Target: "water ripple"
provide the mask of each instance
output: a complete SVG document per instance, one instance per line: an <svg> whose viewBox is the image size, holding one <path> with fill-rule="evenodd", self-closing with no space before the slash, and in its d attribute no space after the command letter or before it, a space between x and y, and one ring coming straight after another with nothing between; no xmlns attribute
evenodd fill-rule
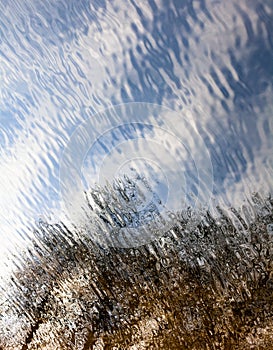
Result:
<svg viewBox="0 0 273 350"><path fill-rule="evenodd" d="M184 169L182 182L192 186L182 206L188 206L199 192L198 184L205 189L209 176L205 176L208 165L202 152L208 152L213 169L212 208L219 202L224 208L244 206L245 215L251 217L258 209L249 204L254 192L260 192L263 197L272 192L273 106L273 7L271 1L252 0L230 1L202 0L198 1L152 0L145 2L115 0L110 2L99 0L44 1L36 0L8 1L2 0L0 6L0 185L1 239L6 257L3 266L21 262L20 249L33 239L33 224L40 217L63 217L63 205L60 191L63 182L59 175L61 160L75 132L91 121L90 129L83 131L71 155L72 159L86 147L86 163L77 171L84 177L84 172L92 174L102 154L107 153L104 161L112 163L108 176L114 167L123 167L127 153L135 157L146 150L146 154L155 154L160 170L169 168L169 182L179 171L179 167ZM181 116L181 121L172 126L172 118L147 114L145 122L139 114L134 118L144 123L135 134L130 131L134 120L129 120L130 127L119 126L119 132L109 130L121 120L116 108L110 107L126 105L131 114L135 102L155 103L171 108L176 117ZM103 208L103 217L117 226L125 222L124 213L117 204L116 208ZM100 129L103 124L110 127L94 141L93 154L91 145L84 144L88 138L86 134ZM183 153L171 137L176 134L187 136L187 152ZM155 127L171 126L172 132L165 137ZM237 214L232 213L236 228L243 226ZM190 128L183 132L185 125L182 121L185 116L189 119ZM31 327L26 314L26 334ZM134 138L147 139L145 144L139 143ZM205 270L206 263L200 258L199 262ZM154 143L150 139L157 137L160 142ZM5 273L6 267L1 267L0 275ZM129 196L120 189L121 196ZM177 168L172 162L177 158ZM24 336L18 331L18 339ZM12 257L18 249L17 258ZM105 108L111 112L103 114Z"/></svg>

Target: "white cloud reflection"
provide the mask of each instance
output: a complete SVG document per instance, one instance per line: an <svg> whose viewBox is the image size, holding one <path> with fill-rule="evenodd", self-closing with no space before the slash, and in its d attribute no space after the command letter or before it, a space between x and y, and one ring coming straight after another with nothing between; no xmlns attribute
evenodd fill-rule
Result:
<svg viewBox="0 0 273 350"><path fill-rule="evenodd" d="M0 169L1 255L25 239L28 228L39 215L47 215L50 211L59 210L59 164L63 150L75 128L92 114L114 104L136 101L132 84L141 89L143 84L148 85L154 74L153 88L147 96L144 91L139 91L138 100L157 101L156 95L161 93L156 83L157 77L151 58L160 44L156 38L155 12L146 4L142 4L141 8L145 21L140 18L134 5L116 1L107 4L106 10L95 10L96 21L84 18L87 31L81 31L81 26L72 29L73 35L66 34L65 30L48 27L47 15L43 12L38 1L32 4L32 9L27 9L28 1L16 5L9 3L0 17L5 39L1 45L4 53L0 61L1 81L0 102L3 110L12 106L20 127L11 125L16 135L11 145L1 150ZM210 136L217 135L221 139L222 130L230 130L230 119L223 107L223 99L236 120L234 108L234 91L228 84L222 68L229 71L234 81L240 82L240 78L230 58L229 51L234 50L240 37L240 48L235 50L236 60L243 61L251 52L251 39L236 6L236 1L207 1L207 14L194 2L197 20L187 13L186 7L178 15L186 20L189 32L175 33L181 62L174 49L168 51L172 66L173 75L179 79L179 85L163 66L158 68L165 85L171 87L171 93L162 94L161 103L178 111L185 106L194 109L198 105L203 110L202 121L199 114L192 114L192 122L200 130L214 130ZM241 202L243 196L254 190L272 190L272 140L267 140L263 130L264 123L271 115L270 109L268 114L260 115L256 125L263 143L257 148L254 139L252 147L254 162L245 151L247 168L241 175L240 181L235 184L233 173L226 174L223 185L227 193L219 192L220 199L236 204ZM242 1L239 7L249 16L254 32L258 31L259 19L252 2ZM33 18L37 15L41 20L41 33L33 27ZM265 101L272 101L273 91L269 88L263 92ZM161 28L163 39L169 40L167 33ZM157 1L159 10L167 5ZM219 80L218 84L212 76L212 69ZM261 113L259 107L250 113ZM55 5L48 3L49 12ZM230 96L224 99L223 90ZM170 3L170 8L175 14L176 10ZM52 12L52 18L58 16L57 12ZM144 74L146 67L151 75ZM212 113L220 118L212 118ZM228 132L223 137L228 138Z"/></svg>

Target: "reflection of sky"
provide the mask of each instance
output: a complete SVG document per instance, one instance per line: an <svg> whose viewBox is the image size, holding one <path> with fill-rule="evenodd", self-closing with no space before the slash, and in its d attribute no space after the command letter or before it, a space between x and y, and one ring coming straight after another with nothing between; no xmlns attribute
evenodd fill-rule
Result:
<svg viewBox="0 0 273 350"><path fill-rule="evenodd" d="M272 189L272 171L267 164L272 164L272 105L273 9L268 1L241 1L238 6L236 1L179 2L152 1L126 4L122 2L86 1L25 1L14 2L2 1L0 7L0 76L1 80L0 99L0 155L0 198L2 237L13 244L13 233L23 230L38 214L46 214L48 208L59 207L59 185L58 181L59 161L65 146L75 128L93 113L113 104L128 102L144 101L162 104L177 110L199 106L204 114L193 113L193 120L211 153L215 178L215 195L222 196L226 192L231 202L240 201L244 195L261 187L265 190Z"/></svg>

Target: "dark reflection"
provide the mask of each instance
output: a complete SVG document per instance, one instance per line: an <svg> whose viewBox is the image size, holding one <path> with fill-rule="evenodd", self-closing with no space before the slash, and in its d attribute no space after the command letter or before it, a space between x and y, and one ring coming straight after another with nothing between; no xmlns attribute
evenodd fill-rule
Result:
<svg viewBox="0 0 273 350"><path fill-rule="evenodd" d="M175 349L270 349L272 340L273 294L272 263L273 239L271 227L273 220L273 201L271 197L265 198L256 193L249 201L249 205L238 211L234 208L227 212L219 207L214 214L208 212L201 214L201 222L191 230L186 229L194 213L189 209L175 219L171 229L153 242L136 248L101 247L92 238L92 232L63 223L50 224L40 221L34 231L34 237L28 250L21 254L21 265L14 272L1 305L0 333L1 345L3 349L49 349L57 347L64 349L100 349L100 344L105 348L147 349L152 348ZM108 211L115 223L115 206L105 202L97 189L89 193L100 209L95 211L101 219L101 213ZM90 206L90 213L95 210Z"/></svg>

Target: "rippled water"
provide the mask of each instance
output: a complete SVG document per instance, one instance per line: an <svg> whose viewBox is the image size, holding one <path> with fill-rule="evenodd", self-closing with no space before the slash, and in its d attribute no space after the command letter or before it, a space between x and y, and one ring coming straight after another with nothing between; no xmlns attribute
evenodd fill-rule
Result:
<svg viewBox="0 0 273 350"><path fill-rule="evenodd" d="M189 295L200 295L188 281L185 266L191 266L194 278L198 278L190 257L208 274L205 284L211 286L214 275L226 266L221 257L224 241L230 245L232 226L239 236L233 247L234 259L229 264L233 266L253 254L253 259L259 258L261 273L272 275L272 264L264 261L272 256L272 203L267 197L273 190L273 1L202 1L76 1L2 0L0 4L0 186L1 287L3 297L19 307L13 314L4 301L1 305L0 347L11 349L28 349L23 343L29 343L29 349L88 349L72 332L87 332L86 344L93 342L96 349L114 346L115 341L126 349L167 348L168 338L173 349L205 348L205 343L213 349L232 349L237 344L222 339L216 328L224 328L217 317L214 330L204 328L212 338L211 342L204 336L204 343L185 340L192 330L203 329L200 323L205 309L198 305L196 315L175 300L185 282ZM108 305L111 315L107 318L102 311L92 311L92 333L86 317L80 316L83 309L80 288L75 281L81 278L83 291L90 294L90 284L98 285L98 293L85 303ZM51 343L47 340L55 322L63 317L58 303L64 303L71 312L71 319L77 314L77 324L64 323L59 332L67 334L67 343ZM175 244L170 242L166 251L161 242L157 252L145 252L145 246L162 237L175 226L178 231ZM228 282L233 272L227 269L214 287L227 290L221 293L237 303L236 285ZM252 237L254 221L264 250L248 247L244 237ZM25 297L27 305L17 301L26 284L20 274L38 282ZM206 241L203 246L193 233L211 226L213 243ZM130 309L139 314L135 340L128 330L132 325ZM73 244L80 250L79 267L72 269ZM212 244L218 256L217 264L204 254ZM263 336L273 324L253 327L265 343ZM147 315L132 305L133 300L142 296L141 308L147 308ZM41 229L42 222L49 224L62 223L66 228ZM47 305L52 304L52 311L39 309L38 293ZM123 246L133 250L122 257L115 251ZM179 334L177 339L167 337L164 326ZM249 348L247 341L260 345L248 335L240 346ZM65 253L69 258L65 269L58 259ZM46 298L42 291L55 285L55 290ZM6 283L11 276L13 289L11 298ZM181 312L187 322L175 321L177 312ZM177 285L167 292L168 279ZM244 293L257 296L248 285ZM38 270L42 264L49 265L45 273ZM129 282L135 270L135 288ZM145 294L144 283L150 283L149 293ZM15 266L21 270L19 274L9 272ZM158 297L168 300L155 306ZM226 213L219 219L219 206ZM184 232L193 241L185 243ZM149 270L149 258L156 268ZM126 291L120 289L119 283L124 283ZM134 267L135 261L140 259L140 266ZM227 320L230 310L224 308ZM249 271L254 281L256 272ZM107 273L111 276L113 283L106 278ZM180 271L175 278L172 270ZM269 307L267 298L263 310ZM82 262L90 259L91 266ZM206 217L211 212L213 220ZM158 293L163 284L164 292Z"/></svg>

